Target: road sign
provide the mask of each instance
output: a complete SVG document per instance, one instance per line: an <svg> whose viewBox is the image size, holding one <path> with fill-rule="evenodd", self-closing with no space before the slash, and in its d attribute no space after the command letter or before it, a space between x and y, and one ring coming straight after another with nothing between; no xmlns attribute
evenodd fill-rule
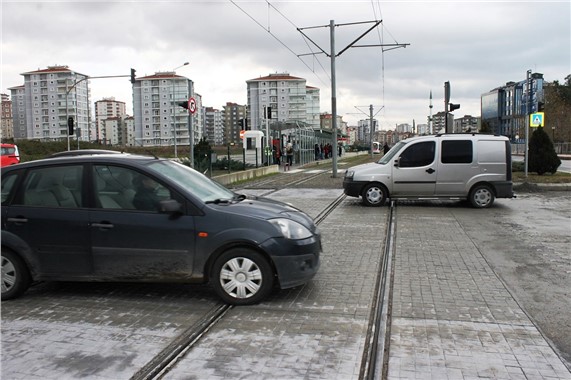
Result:
<svg viewBox="0 0 571 380"><path fill-rule="evenodd" d="M545 123L544 112L538 112L530 115L530 127L543 127Z"/></svg>
<svg viewBox="0 0 571 380"><path fill-rule="evenodd" d="M191 114L194 114L196 111L196 100L192 97L190 97L188 101L188 109Z"/></svg>

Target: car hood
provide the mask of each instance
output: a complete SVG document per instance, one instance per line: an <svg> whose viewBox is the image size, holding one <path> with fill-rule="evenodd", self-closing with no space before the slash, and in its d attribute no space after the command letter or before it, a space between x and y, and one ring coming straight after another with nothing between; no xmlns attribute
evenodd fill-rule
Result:
<svg viewBox="0 0 571 380"><path fill-rule="evenodd" d="M243 200L224 204L223 203L216 205L222 210L233 213L263 219L286 218L291 219L302 224L311 230L315 230L315 225L312 219L302 211L291 205L280 201L267 198L250 195Z"/></svg>

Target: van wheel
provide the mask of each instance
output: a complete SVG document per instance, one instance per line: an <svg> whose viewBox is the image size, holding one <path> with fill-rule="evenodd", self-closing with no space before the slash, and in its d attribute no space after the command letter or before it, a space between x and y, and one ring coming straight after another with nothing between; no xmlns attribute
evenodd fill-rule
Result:
<svg viewBox="0 0 571 380"><path fill-rule="evenodd" d="M31 282L31 277L27 267L22 259L16 254L3 246L1 256L1 296L2 300L7 300L19 297L21 295L27 290Z"/></svg>
<svg viewBox="0 0 571 380"><path fill-rule="evenodd" d="M257 303L269 295L273 287L274 275L273 271L267 259L261 254L253 250L245 248L236 248L223 253L214 263L211 277L212 285L219 296L227 303L234 305L247 305Z"/></svg>
<svg viewBox="0 0 571 380"><path fill-rule="evenodd" d="M364 189L362 193L362 201L364 205L369 206L382 206L385 202L387 198L387 192L385 188L381 185L377 184L368 184Z"/></svg>
<svg viewBox="0 0 571 380"><path fill-rule="evenodd" d="M470 194L469 199L473 207L478 208L486 208L490 207L493 203L495 198L494 194L491 188L487 185L477 185L471 190Z"/></svg>

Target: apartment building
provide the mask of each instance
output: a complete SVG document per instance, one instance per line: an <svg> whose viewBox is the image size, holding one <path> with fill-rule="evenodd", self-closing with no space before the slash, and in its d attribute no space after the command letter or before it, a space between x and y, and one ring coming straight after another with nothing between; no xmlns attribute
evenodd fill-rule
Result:
<svg viewBox="0 0 571 380"><path fill-rule="evenodd" d="M12 106L12 102L8 94L3 93L1 95L1 139L3 142L7 139L13 139L14 135L13 134L13 127Z"/></svg>
<svg viewBox="0 0 571 380"><path fill-rule="evenodd" d="M246 81L247 86L249 115L248 113L248 124L252 130L265 130L264 108L271 107L271 120L279 122L301 122L309 124L315 129L319 129L320 116L319 109L319 88L307 86L305 79L292 76L287 73L277 73Z"/></svg>
<svg viewBox="0 0 571 380"><path fill-rule="evenodd" d="M459 118L455 118L453 122L453 133L477 133L480 129L480 117L474 117L470 115L465 115Z"/></svg>
<svg viewBox="0 0 571 380"><path fill-rule="evenodd" d="M242 120L247 117L246 106L230 102L227 102L225 106L223 106L222 118L224 127L225 139L224 143L229 144L227 143L234 144L242 143L242 139L240 137L240 132L243 128Z"/></svg>
<svg viewBox="0 0 571 380"><path fill-rule="evenodd" d="M224 125L221 111L212 107L204 107L204 135L211 145L224 145Z"/></svg>
<svg viewBox="0 0 571 380"><path fill-rule="evenodd" d="M136 145L143 146L189 146L191 138L190 129L192 129L194 144L202 137L202 103L200 95L194 93L193 81L185 77L180 76L173 72L158 72L152 75L136 78L133 87L133 110L135 121L135 135ZM191 96L196 100L196 112L190 116L188 110L178 105L178 103L187 102Z"/></svg>
<svg viewBox="0 0 571 380"><path fill-rule="evenodd" d="M115 100L115 97L109 97L95 102L95 127L91 139L105 145L125 144L125 138L120 137L124 137L125 131L120 130L116 131L112 130L113 125L117 125L118 128L124 128L125 124L121 121L126 117L126 106L125 102ZM111 124L106 122L110 119L114 121Z"/></svg>
<svg viewBox="0 0 571 380"><path fill-rule="evenodd" d="M73 117L75 126L75 138L85 141L89 141L89 83L87 75L75 72L67 66L48 66L48 68L24 73L24 85L10 88L11 94L14 135L14 139L37 139L45 141L64 139L68 137L68 118Z"/></svg>

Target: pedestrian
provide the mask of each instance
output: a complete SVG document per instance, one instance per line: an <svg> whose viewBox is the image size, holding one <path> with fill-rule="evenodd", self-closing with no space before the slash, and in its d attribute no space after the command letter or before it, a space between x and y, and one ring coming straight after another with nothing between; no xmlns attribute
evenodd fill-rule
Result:
<svg viewBox="0 0 571 380"><path fill-rule="evenodd" d="M316 159L316 161L320 159L320 148L318 144L316 143L314 147L315 161Z"/></svg>
<svg viewBox="0 0 571 380"><path fill-rule="evenodd" d="M383 153L386 154L390 149L390 148L386 142L385 142L383 146Z"/></svg>
<svg viewBox="0 0 571 380"><path fill-rule="evenodd" d="M292 143L289 140L286 146L286 154L287 164L290 168L293 164L293 159L294 151Z"/></svg>
<svg viewBox="0 0 571 380"><path fill-rule="evenodd" d="M273 157L274 162L272 162L276 165L280 165L280 152L276 145L273 145L272 149Z"/></svg>
<svg viewBox="0 0 571 380"><path fill-rule="evenodd" d="M342 153L342 148L341 144L339 144L338 149L338 156L341 157Z"/></svg>

